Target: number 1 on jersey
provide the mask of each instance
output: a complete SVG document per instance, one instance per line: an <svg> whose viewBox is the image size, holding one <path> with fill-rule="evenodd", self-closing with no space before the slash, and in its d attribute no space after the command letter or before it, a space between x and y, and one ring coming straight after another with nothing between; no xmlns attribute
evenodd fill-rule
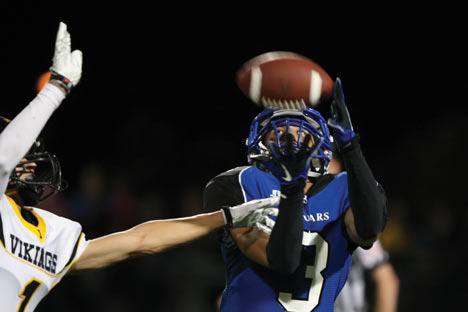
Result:
<svg viewBox="0 0 468 312"><path fill-rule="evenodd" d="M42 282L34 278L32 278L23 288L22 292L18 295L21 299L17 312L21 312L25 311L26 307L30 300L33 295Z"/></svg>

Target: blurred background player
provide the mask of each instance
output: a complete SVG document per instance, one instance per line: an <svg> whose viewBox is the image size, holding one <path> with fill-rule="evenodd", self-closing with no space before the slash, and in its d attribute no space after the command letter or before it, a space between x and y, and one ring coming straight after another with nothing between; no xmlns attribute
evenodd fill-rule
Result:
<svg viewBox="0 0 468 312"><path fill-rule="evenodd" d="M278 198L272 198L261 201L255 201L236 207L225 207L214 213L199 215L187 218L150 221L136 226L126 231L87 241L82 233L80 224L41 209L33 208L37 203L65 187L61 174L60 164L55 156L45 151L43 141L37 138L48 119L81 78L82 64L82 54L80 50L71 51L71 40L65 24L60 23L57 35L51 79L39 93L36 98L11 121L2 117L0 120L3 130L0 134L0 298L2 311L33 311L42 298L56 285L69 270L76 270L100 268L125 259L132 255L159 252L176 245L196 239L219 227L251 226L266 213L275 211L271 208L278 202Z"/></svg>
<svg viewBox="0 0 468 312"><path fill-rule="evenodd" d="M386 215L386 198L383 190L375 180L363 156L345 104L341 83L338 79L335 83L332 117L328 122L333 129L333 136L344 158L346 172L336 175L327 174L327 167L332 155L332 145L327 123L318 112L310 108L302 110L264 110L252 122L247 143L250 166L235 168L217 176L206 185L204 203L206 209L211 210L220 205L231 205L254 199L281 194L278 217L270 236L257 229L237 229L223 232L221 240L222 253L227 271L227 284L222 296L221 311L332 311L335 299L345 282L351 262L352 251L359 245L369 249L385 225Z"/></svg>
<svg viewBox="0 0 468 312"><path fill-rule="evenodd" d="M354 252L352 258L352 264L347 281L337 298L335 302L335 312L363 312L367 311L382 312L393 312L397 311L399 284L399 280L388 258L387 252L383 250L381 243L377 240L369 251L358 247ZM370 296L366 296L367 291L371 291Z"/></svg>
<svg viewBox="0 0 468 312"><path fill-rule="evenodd" d="M389 257L387 252L383 248L380 241L376 241L372 247L368 251L359 247L355 250L352 256L352 263L348 278L345 285L338 296L335 302L335 312L362 312L370 310L376 312L393 312L397 311L398 296L399 288L399 279L392 265L389 261ZM332 174L339 174L343 169L338 153L334 153L333 158L328 167L328 172ZM369 309L371 298L373 302L372 309ZM367 291L372 291L371 296L366 296Z"/></svg>

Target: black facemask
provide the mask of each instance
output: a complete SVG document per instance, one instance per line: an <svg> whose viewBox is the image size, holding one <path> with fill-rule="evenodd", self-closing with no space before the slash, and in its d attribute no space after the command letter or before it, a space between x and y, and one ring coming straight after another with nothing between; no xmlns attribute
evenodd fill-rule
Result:
<svg viewBox="0 0 468 312"><path fill-rule="evenodd" d="M28 162L35 163L36 165L33 175L27 179L23 180L19 178L15 171L13 172L10 178L10 183L9 188L13 188L16 189L22 201L25 206L34 206L59 191L66 189L67 183L61 178L61 170L59 162L56 156L52 155L47 152L41 152L39 153L32 153L25 156Z"/></svg>

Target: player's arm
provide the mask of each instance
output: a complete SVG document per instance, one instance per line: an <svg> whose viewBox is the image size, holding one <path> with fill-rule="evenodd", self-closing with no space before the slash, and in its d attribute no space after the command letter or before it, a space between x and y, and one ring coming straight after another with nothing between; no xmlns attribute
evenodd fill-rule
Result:
<svg viewBox="0 0 468 312"><path fill-rule="evenodd" d="M273 143L269 145L277 170L273 170L273 174L278 178L281 184L281 199L279 205L279 213L277 217L276 224L269 237L260 231L232 230L231 235L240 250L252 260L277 272L289 274L295 271L300 264L302 249L303 223L303 192L308 169L310 150L309 143L310 137L307 137L299 151L294 151L294 137L290 134L286 134L285 147L281 149ZM222 202L226 192L220 187L212 186L209 192L205 195L217 202Z"/></svg>
<svg viewBox="0 0 468 312"><path fill-rule="evenodd" d="M335 83L334 92L334 100L331 106L332 118L329 119L328 123L333 130L333 134L343 159L344 166L347 172L349 200L351 208L346 211L345 216L346 229L349 236L355 243L364 247L369 247L377 239L378 235L382 232L386 222L387 212L387 202L385 194L382 187L377 183L362 153L359 143L359 136L354 132L344 98L341 82L338 78Z"/></svg>
<svg viewBox="0 0 468 312"><path fill-rule="evenodd" d="M272 212L272 208L279 199L271 198L270 199L253 201L240 205L232 207L227 207L215 212L183 218L151 221L140 224L126 231L115 233L99 238L90 241L88 246L81 257L75 263L73 269L77 270L101 268L116 262L124 260L133 255L159 253L169 248L195 240L222 226L244 227L254 225L262 215Z"/></svg>
<svg viewBox="0 0 468 312"><path fill-rule="evenodd" d="M296 184L281 187L282 196L279 206L278 215L275 222L266 216L257 222L255 229L235 229L231 230L231 235L239 248L248 258L257 263L283 274L290 274L294 272L300 264L302 249L303 223L303 195L304 182Z"/></svg>
<svg viewBox="0 0 468 312"><path fill-rule="evenodd" d="M236 205L243 202L244 198L239 182L238 174L232 171L216 177L208 183L204 190L203 203L205 211L213 211L218 207ZM232 239L240 250L250 259L260 264L269 267L266 255L266 247L270 236L264 234L260 231L250 228L236 228L230 230L226 233L227 239Z"/></svg>
<svg viewBox="0 0 468 312"><path fill-rule="evenodd" d="M81 52L77 50L72 52L70 50L70 36L66 29L66 25L61 22L57 36L53 65L51 69L53 73L51 80L28 106L27 106L12 120L0 135L0 196L4 193L7 187L10 175L21 159L27 152L32 145L50 117L55 110L60 104L71 87L77 84L81 76Z"/></svg>
<svg viewBox="0 0 468 312"><path fill-rule="evenodd" d="M263 266L270 268L267 253L267 248L269 241L269 235L263 232L256 228L240 228L238 229L233 229L230 231L231 235L237 246L241 252L251 260Z"/></svg>
<svg viewBox="0 0 468 312"><path fill-rule="evenodd" d="M373 311L380 312L393 312L397 311L398 296L399 290L399 278L395 272L393 266L387 262L378 266L372 270L370 275L375 284L375 300L374 307Z"/></svg>

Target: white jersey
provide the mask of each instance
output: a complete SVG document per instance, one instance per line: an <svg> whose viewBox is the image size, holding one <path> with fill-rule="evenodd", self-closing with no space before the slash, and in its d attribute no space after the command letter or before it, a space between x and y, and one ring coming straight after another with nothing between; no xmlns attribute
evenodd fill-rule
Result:
<svg viewBox="0 0 468 312"><path fill-rule="evenodd" d="M0 310L5 312L24 311L33 311L37 305L47 294L63 277L68 271L74 262L85 250L87 243L79 223L70 220L36 208L28 208L38 221L37 226L31 224L23 218L17 205L12 199L5 195L1 195L0 202Z"/></svg>
<svg viewBox="0 0 468 312"><path fill-rule="evenodd" d="M365 272L371 270L388 261L388 254L382 247L379 241L376 241L370 249L366 250L359 247L354 251L352 258L352 265L345 285L341 291L335 302L335 312L362 312L367 311L367 305L365 293Z"/></svg>

